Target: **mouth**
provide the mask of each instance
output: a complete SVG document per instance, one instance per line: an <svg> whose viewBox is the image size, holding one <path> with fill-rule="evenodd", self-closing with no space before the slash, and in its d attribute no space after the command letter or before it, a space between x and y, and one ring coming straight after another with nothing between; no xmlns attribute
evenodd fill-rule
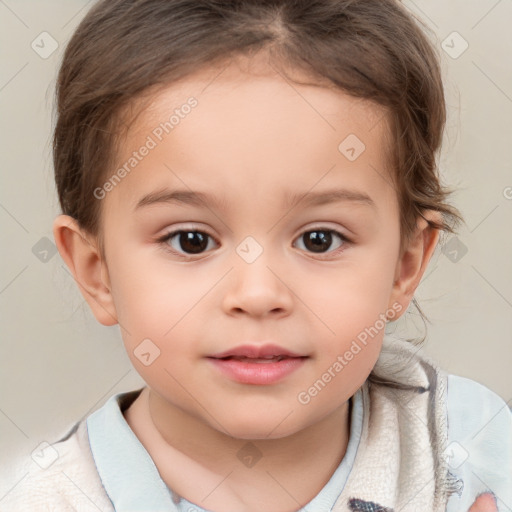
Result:
<svg viewBox="0 0 512 512"><path fill-rule="evenodd" d="M253 363L264 364L280 362L284 359L290 359L290 357L282 355L277 356L269 356L261 358L255 358L243 356L230 356L219 358L213 358L218 359L223 361L227 361L231 360L243 362L248 363Z"/></svg>
<svg viewBox="0 0 512 512"><path fill-rule="evenodd" d="M247 344L238 346L220 353L214 354L208 357L218 359L226 359L230 358L235 359L245 359L252 360L249 362L266 362L278 359L308 357L302 354L293 352L283 347L274 344L254 345Z"/></svg>
<svg viewBox="0 0 512 512"><path fill-rule="evenodd" d="M309 356L297 354L281 347L274 345L245 345L208 357L216 369L224 376L241 384L262 385L268 385L276 383L301 368Z"/></svg>

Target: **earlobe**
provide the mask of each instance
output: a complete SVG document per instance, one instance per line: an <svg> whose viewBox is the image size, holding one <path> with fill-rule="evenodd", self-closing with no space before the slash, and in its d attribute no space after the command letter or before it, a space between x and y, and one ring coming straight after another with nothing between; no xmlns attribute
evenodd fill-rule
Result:
<svg viewBox="0 0 512 512"><path fill-rule="evenodd" d="M53 231L55 241L60 254L72 274L82 293L97 320L102 324L107 326L117 324L118 322L108 277L108 270L105 262L102 258L97 244L93 238L84 233L74 218L66 215L60 215L54 220Z"/></svg>
<svg viewBox="0 0 512 512"><path fill-rule="evenodd" d="M440 213L432 211L426 213L424 218L422 217L418 220L416 230L397 262L392 293L390 299L389 307L398 302L402 305L401 311L405 311L411 301L438 243L439 237L439 229L434 228L429 225L426 219L440 221Z"/></svg>

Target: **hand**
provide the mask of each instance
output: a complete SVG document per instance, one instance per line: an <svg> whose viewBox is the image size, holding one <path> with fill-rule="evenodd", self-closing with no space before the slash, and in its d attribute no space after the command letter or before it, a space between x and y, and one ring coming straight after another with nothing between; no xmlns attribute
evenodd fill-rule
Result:
<svg viewBox="0 0 512 512"><path fill-rule="evenodd" d="M497 503L496 505L496 500L493 494L489 492L487 492L478 496L473 504L467 512L498 512Z"/></svg>

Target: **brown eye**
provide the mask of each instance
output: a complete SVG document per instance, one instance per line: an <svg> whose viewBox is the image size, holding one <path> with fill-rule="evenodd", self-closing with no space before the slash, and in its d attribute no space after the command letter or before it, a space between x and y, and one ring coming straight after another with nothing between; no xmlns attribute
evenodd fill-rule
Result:
<svg viewBox="0 0 512 512"><path fill-rule="evenodd" d="M187 254L199 254L207 249L209 240L211 238L208 234L198 231L186 231L182 230L171 233L165 237L164 241L165 241L177 252L183 252Z"/></svg>
<svg viewBox="0 0 512 512"><path fill-rule="evenodd" d="M315 230L311 230L304 233L297 239L302 242L303 247L298 247L304 250L315 253L331 252L336 249L342 246L347 240L342 234L330 229L319 229ZM334 248L332 246L334 242L336 244ZM336 242L336 238L341 241Z"/></svg>

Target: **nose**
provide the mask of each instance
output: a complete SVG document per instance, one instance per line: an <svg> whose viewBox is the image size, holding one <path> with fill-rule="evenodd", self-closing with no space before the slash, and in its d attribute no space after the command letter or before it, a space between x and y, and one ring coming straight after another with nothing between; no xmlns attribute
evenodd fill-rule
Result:
<svg viewBox="0 0 512 512"><path fill-rule="evenodd" d="M288 282L289 280L283 271L279 271L280 266L263 252L255 262L248 263L240 259L236 261L228 279L228 287L223 299L223 308L226 313L232 315L245 315L261 318L269 316L277 318L289 315L292 311L294 295Z"/></svg>

